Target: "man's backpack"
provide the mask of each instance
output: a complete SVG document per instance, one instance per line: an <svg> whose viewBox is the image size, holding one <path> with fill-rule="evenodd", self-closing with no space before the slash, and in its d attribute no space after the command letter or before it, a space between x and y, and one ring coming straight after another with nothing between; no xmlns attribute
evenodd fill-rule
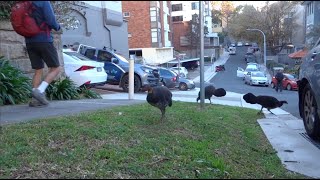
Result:
<svg viewBox="0 0 320 180"><path fill-rule="evenodd" d="M32 16L32 12L35 10L35 6L33 5L31 1L21 1L17 3L11 8L11 12L10 19L13 29L19 34L25 37L32 37L40 33L44 32L48 35L50 31L47 24L44 22L39 25L37 24L35 20Z"/></svg>

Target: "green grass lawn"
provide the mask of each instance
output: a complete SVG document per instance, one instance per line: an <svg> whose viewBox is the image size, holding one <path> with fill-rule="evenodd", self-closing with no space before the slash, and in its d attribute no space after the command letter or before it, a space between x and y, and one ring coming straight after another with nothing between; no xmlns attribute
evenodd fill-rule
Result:
<svg viewBox="0 0 320 180"><path fill-rule="evenodd" d="M0 137L0 178L147 178L294 178L305 178L307 177L286 171L256 120L263 117L257 114L257 110L227 106L205 104L205 109L201 111L197 103L174 102L172 107L168 108L165 121L160 122L160 110L146 103L132 106L121 107L73 116L36 120L31 122L5 126Z"/></svg>

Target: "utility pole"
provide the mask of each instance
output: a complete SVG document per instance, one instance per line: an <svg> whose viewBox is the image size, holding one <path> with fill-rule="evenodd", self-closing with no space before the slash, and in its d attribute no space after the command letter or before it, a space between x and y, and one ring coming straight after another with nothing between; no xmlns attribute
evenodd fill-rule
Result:
<svg viewBox="0 0 320 180"><path fill-rule="evenodd" d="M203 1L199 1L199 8L200 28L200 106L203 111L205 99L204 82L204 18L203 11L204 13L203 6Z"/></svg>

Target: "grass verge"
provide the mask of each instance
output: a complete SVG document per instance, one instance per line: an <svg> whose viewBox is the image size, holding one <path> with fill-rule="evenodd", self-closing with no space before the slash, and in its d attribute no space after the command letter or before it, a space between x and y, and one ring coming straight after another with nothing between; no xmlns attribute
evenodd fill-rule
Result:
<svg viewBox="0 0 320 180"><path fill-rule="evenodd" d="M167 108L166 118L164 122L160 122L160 110L153 107L146 103L132 106L120 107L72 116L37 120L26 123L15 124L3 127L3 133L0 137L0 178L119 178L246 178L250 179L265 178L307 178L307 177L288 171L283 167L280 161L256 120L262 117L257 115L257 110L236 107L217 105L206 105L204 110L199 110L199 103L174 102L173 107Z"/></svg>

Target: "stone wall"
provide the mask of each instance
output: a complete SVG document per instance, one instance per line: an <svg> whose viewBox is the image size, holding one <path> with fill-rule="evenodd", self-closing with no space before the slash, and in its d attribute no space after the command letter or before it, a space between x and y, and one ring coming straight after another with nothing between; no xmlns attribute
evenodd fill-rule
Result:
<svg viewBox="0 0 320 180"><path fill-rule="evenodd" d="M27 50L26 52L25 40L23 36L21 36L14 31L9 21L0 21L0 56L4 56L6 59L10 60L10 63L14 66L22 70L28 77L32 78L34 71L31 67L31 64L28 55ZM64 70L64 66L62 52L61 37L61 33L55 32L53 33L54 39L54 46L57 48L59 59L61 66L61 72L59 76L57 77L65 76ZM44 71L44 75L46 74L48 70L46 66L45 67Z"/></svg>

